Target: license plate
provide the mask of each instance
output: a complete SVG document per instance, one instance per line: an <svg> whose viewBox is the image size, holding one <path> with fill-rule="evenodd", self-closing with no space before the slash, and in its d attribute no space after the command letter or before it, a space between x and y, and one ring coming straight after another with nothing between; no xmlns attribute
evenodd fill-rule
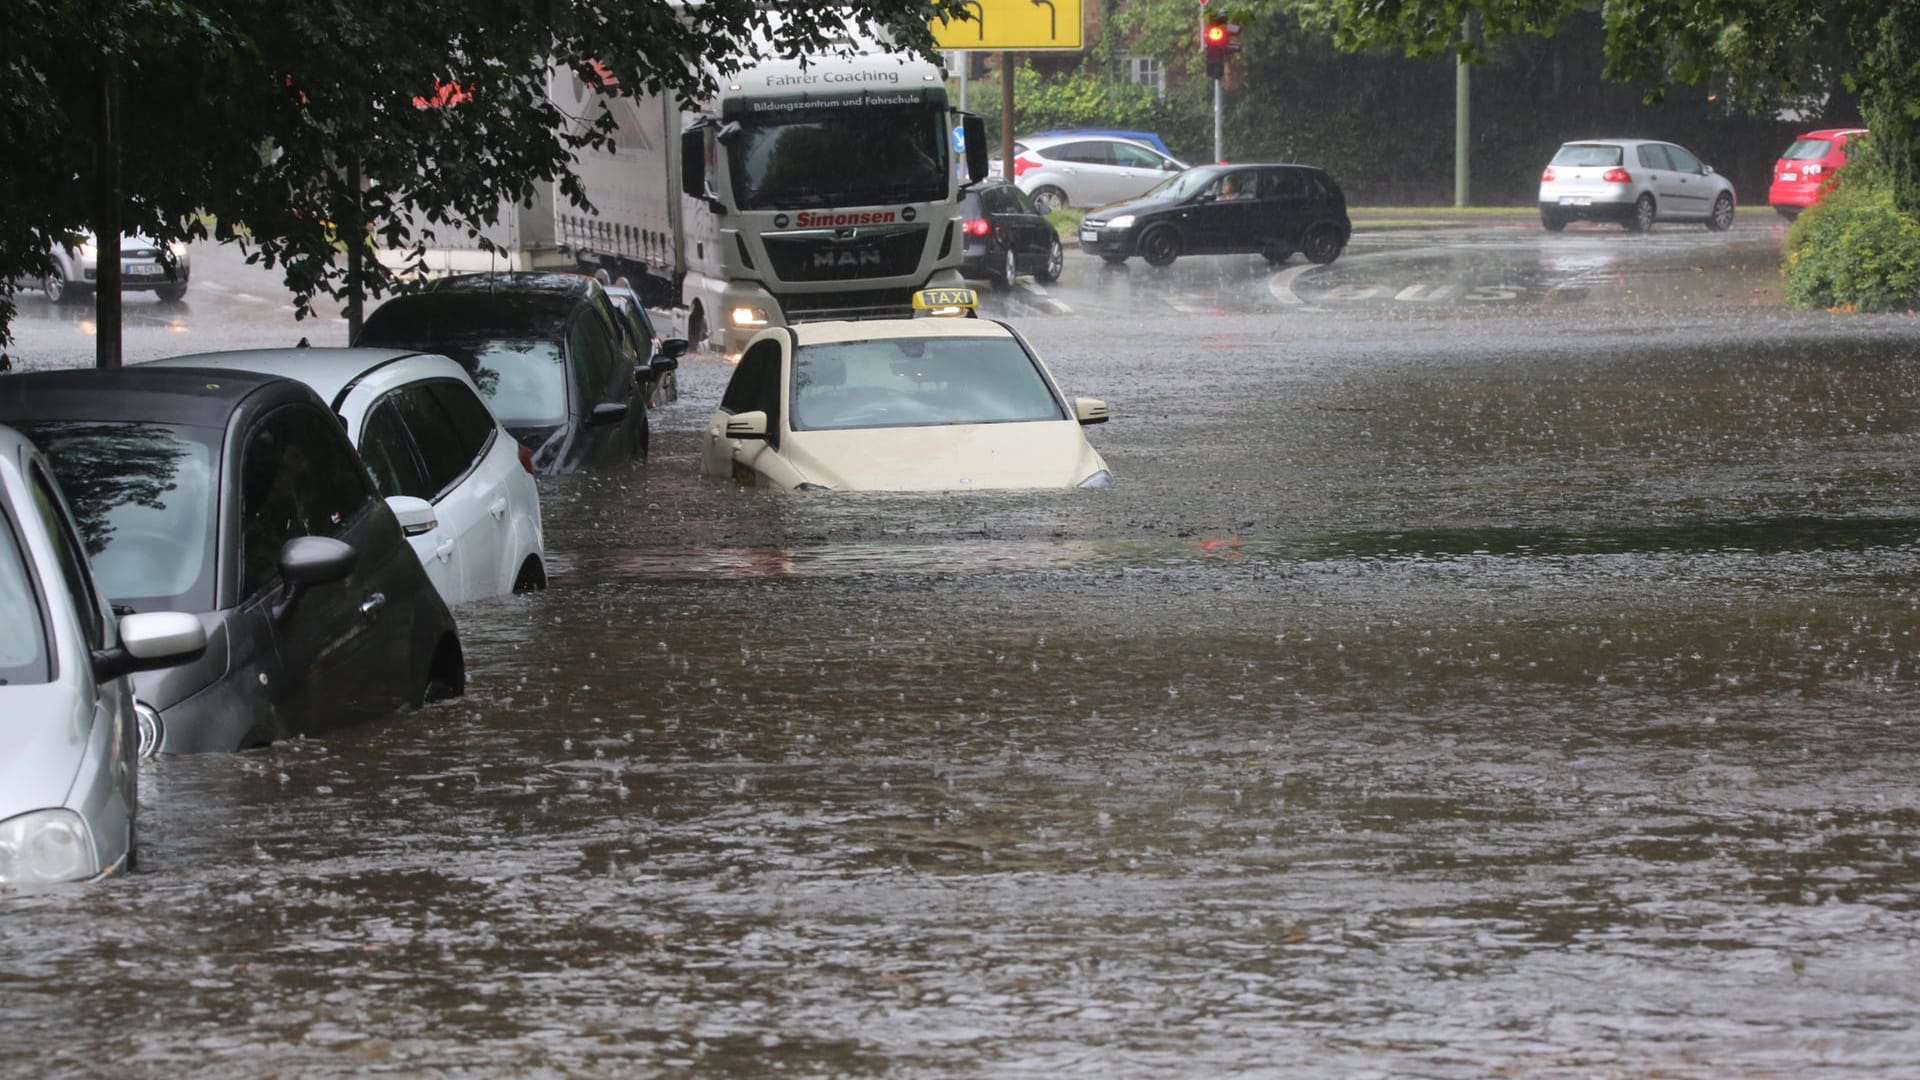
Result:
<svg viewBox="0 0 1920 1080"><path fill-rule="evenodd" d="M164 268L155 265L145 264L122 264L122 276L127 277L156 277L164 275Z"/></svg>
<svg viewBox="0 0 1920 1080"><path fill-rule="evenodd" d="M1560 199L1559 204L1563 206L1586 206L1590 205L1590 197L1572 196L1565 196Z"/></svg>
<svg viewBox="0 0 1920 1080"><path fill-rule="evenodd" d="M1797 173L1787 172L1779 174L1779 181L1785 183L1797 182L1798 177Z"/></svg>
<svg viewBox="0 0 1920 1080"><path fill-rule="evenodd" d="M1095 230L1082 229L1079 234L1080 239L1084 242L1097 242L1099 235Z"/></svg>

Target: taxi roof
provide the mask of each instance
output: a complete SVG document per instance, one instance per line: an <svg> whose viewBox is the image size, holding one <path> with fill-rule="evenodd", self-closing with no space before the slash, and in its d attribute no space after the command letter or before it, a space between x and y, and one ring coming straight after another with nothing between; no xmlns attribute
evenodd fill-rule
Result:
<svg viewBox="0 0 1920 1080"><path fill-rule="evenodd" d="M897 338L973 337L1014 337L1012 330L1000 321L978 318L924 317L908 319L843 320L795 323L785 328L799 345Z"/></svg>

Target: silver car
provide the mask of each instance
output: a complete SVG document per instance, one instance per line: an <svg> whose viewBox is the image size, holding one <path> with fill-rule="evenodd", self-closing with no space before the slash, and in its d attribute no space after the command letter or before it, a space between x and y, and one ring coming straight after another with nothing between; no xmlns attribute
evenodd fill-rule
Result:
<svg viewBox="0 0 1920 1080"><path fill-rule="evenodd" d="M1014 144L1013 180L1042 215L1064 206L1095 207L1138 197L1189 166L1143 142L1118 137L1066 135L1023 139ZM991 162L991 175L1003 175L1000 163Z"/></svg>
<svg viewBox="0 0 1920 1080"><path fill-rule="evenodd" d="M0 627L0 721L8 749L0 758L0 889L98 877L130 866L134 855L139 736L129 674L189 660L204 650L207 638L197 617L179 612L132 613L116 620L93 579L79 531L46 463L22 434L0 425Z"/></svg>
<svg viewBox="0 0 1920 1080"><path fill-rule="evenodd" d="M129 233L121 238L121 291L152 291L162 302L176 302L184 298L188 288L191 266L187 245L177 243L165 246L143 235ZM73 303L90 299L97 287L99 273L97 240L92 233L83 233L79 244L73 247L55 245L51 253L52 271L38 282L49 300L57 304Z"/></svg>
<svg viewBox="0 0 1920 1080"><path fill-rule="evenodd" d="M1545 230L1558 232L1574 221L1597 221L1618 224L1634 232L1648 232L1656 223L1674 221L1702 224L1715 232L1731 228L1737 200L1732 184L1684 148L1671 143L1637 139L1596 139L1564 143L1542 173L1539 194L1540 219Z"/></svg>

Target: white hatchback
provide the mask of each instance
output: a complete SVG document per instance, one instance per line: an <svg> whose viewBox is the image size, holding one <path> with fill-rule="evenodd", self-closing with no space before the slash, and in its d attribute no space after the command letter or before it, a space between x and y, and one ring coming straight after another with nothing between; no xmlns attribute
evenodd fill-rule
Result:
<svg viewBox="0 0 1920 1080"><path fill-rule="evenodd" d="M1543 228L1557 232L1573 221L1600 221L1622 225L1630 231L1645 233L1657 222L1680 221L1702 224L1715 232L1731 228L1737 199L1732 184L1686 149L1671 143L1637 139L1597 139L1563 143L1541 175L1539 207Z"/></svg>
<svg viewBox="0 0 1920 1080"><path fill-rule="evenodd" d="M433 522L401 520L402 529L447 606L507 593L543 588L547 581L541 513L529 452L510 436L487 406L469 373L458 362L441 355L386 348L296 348L205 353L146 362L175 367L226 368L279 375L305 381L339 416L383 497L412 496L431 502Z"/></svg>

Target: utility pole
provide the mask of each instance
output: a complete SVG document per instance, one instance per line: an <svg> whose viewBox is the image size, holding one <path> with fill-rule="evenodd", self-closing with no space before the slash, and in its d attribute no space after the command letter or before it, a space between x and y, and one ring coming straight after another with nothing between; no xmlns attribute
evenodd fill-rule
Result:
<svg viewBox="0 0 1920 1080"><path fill-rule="evenodd" d="M1470 200L1470 68L1461 49L1456 51L1456 129L1455 133L1454 206L1463 208L1468 206ZM1471 22L1463 23L1463 36L1471 33Z"/></svg>

